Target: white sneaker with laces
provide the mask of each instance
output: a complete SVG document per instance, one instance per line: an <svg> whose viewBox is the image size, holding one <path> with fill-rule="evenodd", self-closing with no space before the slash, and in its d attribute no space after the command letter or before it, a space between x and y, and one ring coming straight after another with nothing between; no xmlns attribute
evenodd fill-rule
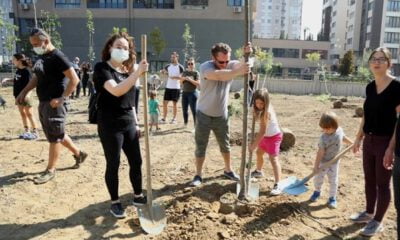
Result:
<svg viewBox="0 0 400 240"><path fill-rule="evenodd" d="M270 194L273 196L277 196L281 194L282 192L283 191L279 188L279 184L277 183L275 183L272 190L271 189Z"/></svg>

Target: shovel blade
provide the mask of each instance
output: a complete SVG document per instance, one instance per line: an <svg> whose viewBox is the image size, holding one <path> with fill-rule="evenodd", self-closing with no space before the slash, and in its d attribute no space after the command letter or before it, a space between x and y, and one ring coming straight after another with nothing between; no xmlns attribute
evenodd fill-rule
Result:
<svg viewBox="0 0 400 240"><path fill-rule="evenodd" d="M255 182L250 182L248 189L248 194L247 194L251 199L255 200L259 198L259 184ZM239 196L240 188L240 183L237 183L236 188L236 192L237 196Z"/></svg>
<svg viewBox="0 0 400 240"><path fill-rule="evenodd" d="M163 206L156 203L153 203L151 207L147 205L137 208L140 224L142 228L146 233L156 235L161 233L165 227L167 222L167 220L165 214L165 210Z"/></svg>
<svg viewBox="0 0 400 240"><path fill-rule="evenodd" d="M288 177L280 181L279 182L279 187L280 189L284 189L292 185L297 181L298 181L296 177L295 176L292 176Z"/></svg>
<svg viewBox="0 0 400 240"><path fill-rule="evenodd" d="M296 180L295 182L283 189L284 192L291 195L299 195L308 191L308 188L304 185L305 181L303 180Z"/></svg>

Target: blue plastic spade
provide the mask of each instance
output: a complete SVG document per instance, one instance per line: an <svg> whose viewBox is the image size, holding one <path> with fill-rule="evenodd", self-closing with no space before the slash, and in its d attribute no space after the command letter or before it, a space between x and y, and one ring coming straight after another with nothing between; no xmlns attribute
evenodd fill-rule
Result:
<svg viewBox="0 0 400 240"><path fill-rule="evenodd" d="M286 179L281 182L290 183L285 186L287 187L281 187L285 193L292 195L299 195L303 193L308 191L308 189L305 185L311 178L318 174L325 169L335 163L353 147L353 144L352 144L346 148L332 159L324 164L316 171L314 171L309 175L301 180L298 180L294 177L293 176Z"/></svg>

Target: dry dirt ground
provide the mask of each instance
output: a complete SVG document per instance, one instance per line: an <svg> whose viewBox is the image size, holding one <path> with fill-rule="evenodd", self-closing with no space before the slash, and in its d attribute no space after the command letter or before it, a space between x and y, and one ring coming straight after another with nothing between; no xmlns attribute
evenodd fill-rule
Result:
<svg viewBox="0 0 400 240"><path fill-rule="evenodd" d="M334 239L364 239L357 234L363 225L352 223L349 219L350 215L365 208L364 183L360 157L349 153L341 160L339 189L338 194L338 209L332 210L326 207L327 195L326 183L321 201L312 204L307 201L312 192L312 180L308 192L299 196L284 195L273 197L268 195L273 183L271 167L268 162L265 169L266 177L260 181L260 198L239 211L226 215L219 212L220 204L219 199L225 192L235 192L235 183L222 177L223 162L214 137L210 140L204 172L205 183L197 188L187 187L194 174L194 136L191 127L183 129L181 113L179 108L179 122L175 125L161 125L162 131L150 136L153 186L156 201L165 204L168 224L162 234L155 236L145 234L140 227L136 210L130 203L132 199L132 191L128 178L128 165L124 155L120 170L120 193L123 204L127 207L128 218L118 221L109 214L110 203L104 180L105 161L95 126L87 123L87 97L71 101L67 127L68 132L78 146L89 153L89 157L79 170L69 169L75 163L70 153L64 148L58 166L56 178L44 185L36 185L31 181L39 172L43 171L47 163L48 145L43 136L37 141L20 140L17 136L21 133L21 121L17 110L13 103L12 88L0 88L0 93L8 102L8 106L0 111L0 239L151 239ZM318 123L321 112L332 109L332 103L324 96L295 96L272 94L272 102L276 109L281 126L291 129L297 137L295 147L280 155L283 171L283 177L294 176L301 178L310 173L315 155L318 138L320 134ZM343 109L333 109L340 117L342 126L348 136L354 138L360 119L353 117L355 108L362 105L363 98L349 98ZM372 239L395 239L396 233L394 206L391 204L384 221L386 230ZM239 171L241 151L241 146L232 146L233 165L235 170ZM241 114L231 118L231 132L241 133ZM145 145L142 138L142 150Z"/></svg>

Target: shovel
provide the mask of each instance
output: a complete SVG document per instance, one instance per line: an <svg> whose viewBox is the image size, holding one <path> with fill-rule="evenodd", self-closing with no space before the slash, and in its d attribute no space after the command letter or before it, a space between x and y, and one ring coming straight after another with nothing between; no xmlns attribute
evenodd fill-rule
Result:
<svg viewBox="0 0 400 240"><path fill-rule="evenodd" d="M246 195L252 199L253 200L255 200L259 198L259 184L255 182L251 182L251 175L252 159L252 155L253 155L251 151L249 151L249 158L247 164L247 173L246 178L245 191ZM254 116L252 120L251 137L251 143L254 139L255 119L255 117ZM238 182L237 185L236 191L238 196L239 196L240 188L240 182ZM246 144L248 143L244 143L242 144Z"/></svg>
<svg viewBox="0 0 400 240"><path fill-rule="evenodd" d="M307 182L313 177L318 174L325 169L334 164L349 151L353 148L353 144L352 144L339 153L332 159L321 166L320 167L317 171L314 171L306 177L301 180L299 180L294 177L289 177L289 180L286 181L287 186L283 188L283 191L288 194L293 195L299 195L307 191L308 191L308 189L305 185L306 181ZM283 180L284 181L287 179Z"/></svg>
<svg viewBox="0 0 400 240"><path fill-rule="evenodd" d="M167 220L165 214L165 210L163 206L153 202L151 179L150 153L149 142L148 115L148 107L147 76L147 72L144 73L143 94L144 116L144 127L145 129L144 133L145 139L146 161L147 187L147 204L144 206L138 208L138 212L140 224L142 228L146 233L155 235L161 233L165 227ZM147 60L147 36L142 34L141 38L142 54L142 59Z"/></svg>

